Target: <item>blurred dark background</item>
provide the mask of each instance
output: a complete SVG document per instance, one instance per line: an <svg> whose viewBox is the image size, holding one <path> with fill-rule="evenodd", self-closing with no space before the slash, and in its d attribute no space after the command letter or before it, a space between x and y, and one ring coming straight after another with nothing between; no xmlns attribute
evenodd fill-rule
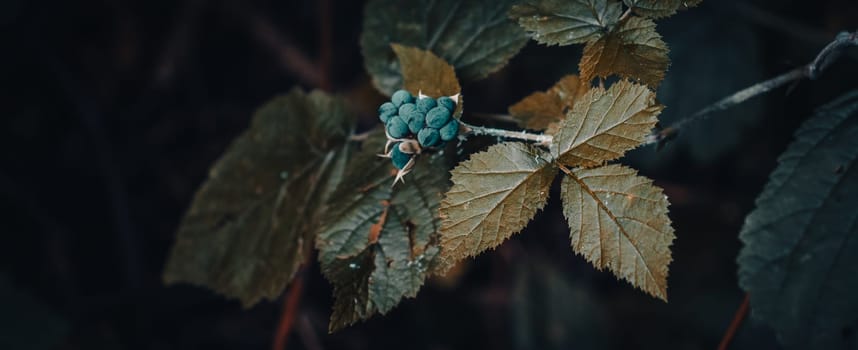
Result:
<svg viewBox="0 0 858 350"><path fill-rule="evenodd" d="M375 124L374 109L382 100L364 73L359 44L362 1L246 1L158 0L46 1L3 0L0 11L0 183L0 349L270 349L283 301L264 302L248 310L203 288L163 285L160 276L179 221L210 165L247 124L256 106L294 86L328 89L349 98L365 129ZM744 296L736 281L737 233L795 128L817 107L858 86L858 53L853 49L817 79L778 90L693 125L660 152L647 146L624 159L666 189L676 232L667 305L592 267L570 249L567 229L555 197L523 233L462 267L457 275L429 282L416 299L408 299L391 312L332 335L326 334L332 289L313 265L305 273L305 290L295 328L289 339L289 349L621 349L638 348L715 349ZM659 22L659 30L670 47L673 64L657 94L667 108L661 118L665 125L743 87L809 62L839 30L858 30L858 2L851 0L792 1L772 0L708 0L702 6ZM464 85L470 112L504 113L506 107L534 90L545 90L563 75L576 73L581 47L545 47L530 43L507 67L483 81ZM773 333L750 319L743 323L730 348L778 349Z"/></svg>

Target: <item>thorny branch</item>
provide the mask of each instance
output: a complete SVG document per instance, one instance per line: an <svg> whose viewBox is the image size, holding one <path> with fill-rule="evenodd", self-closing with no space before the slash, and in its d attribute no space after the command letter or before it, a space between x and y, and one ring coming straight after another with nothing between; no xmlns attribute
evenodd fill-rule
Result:
<svg viewBox="0 0 858 350"><path fill-rule="evenodd" d="M749 99L790 83L803 79L814 80L849 47L858 46L858 31L854 32L842 32L837 35L834 40L824 47L816 57L808 64L794 69L773 78L753 85L730 95L665 128L651 134L646 137L643 145L658 144L659 148L672 138L676 137L681 129L691 122L704 119L712 113L730 108ZM542 145L549 145L553 139L551 135L482 127L462 123L464 134L485 135L535 142ZM491 116L497 119L497 114Z"/></svg>
<svg viewBox="0 0 858 350"><path fill-rule="evenodd" d="M753 85L728 96L702 109L691 115L680 120L666 128L648 135L644 145L657 144L659 148L672 138L676 137L681 129L691 122L705 119L710 114L730 108L747 100L792 82L807 78L813 80L835 60L842 54L845 48L858 45L858 31L854 32L840 32L833 41L823 48L813 61L804 66L799 67L768 80Z"/></svg>
<svg viewBox="0 0 858 350"><path fill-rule="evenodd" d="M462 122L462 132L465 134L493 136L535 142L544 145L548 145L552 142L553 138L551 135L536 133L529 133L523 130L521 131L514 131L502 129L489 128L467 124Z"/></svg>
<svg viewBox="0 0 858 350"><path fill-rule="evenodd" d="M482 135L499 137L518 140L535 142L541 145L550 145L553 139L552 135L537 133L530 133L524 130L518 131L485 127L468 124L460 121L460 135ZM361 142L367 139L372 132L371 130L360 133L350 135L348 139L351 141ZM511 118L503 115L491 115L496 116Z"/></svg>
<svg viewBox="0 0 858 350"><path fill-rule="evenodd" d="M734 93L665 128L651 134L646 137L643 145L657 144L659 149L669 140L677 136L681 129L691 122L705 119L710 114L730 108L752 98L792 82L804 79L814 80L849 47L858 46L858 32L844 32L838 34L833 41L826 45L814 59L808 64L794 69L768 80L758 83ZM553 139L552 135L523 131L516 131L484 127L467 124L462 122L462 129L460 133L466 135L483 135L535 142L541 145L550 145ZM368 137L368 133L352 135L349 140L356 141L361 141ZM490 119L510 119L505 115L489 114Z"/></svg>

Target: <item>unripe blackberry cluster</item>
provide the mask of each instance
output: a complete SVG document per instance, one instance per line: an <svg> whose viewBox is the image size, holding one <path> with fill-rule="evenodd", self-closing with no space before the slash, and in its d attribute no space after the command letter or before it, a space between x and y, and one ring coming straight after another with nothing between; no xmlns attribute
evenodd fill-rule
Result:
<svg viewBox="0 0 858 350"><path fill-rule="evenodd" d="M422 148L432 148L441 147L446 142L455 139L459 130L459 122L452 116L456 107L456 102L450 97L445 96L435 99L424 96L415 97L405 90L398 90L391 97L391 101L383 103L379 108L379 118L385 125L386 133L393 147L386 155L390 157L395 167L402 170L406 168L411 160L413 154L419 153ZM420 145L415 145L414 140Z"/></svg>

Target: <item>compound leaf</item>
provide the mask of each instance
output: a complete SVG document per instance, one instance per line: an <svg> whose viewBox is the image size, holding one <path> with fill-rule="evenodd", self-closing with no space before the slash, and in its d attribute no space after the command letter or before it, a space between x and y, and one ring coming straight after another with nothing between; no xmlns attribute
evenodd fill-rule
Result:
<svg viewBox="0 0 858 350"><path fill-rule="evenodd" d="M441 195L447 188L449 175L442 156L426 154L419 156L417 163L405 182L391 187L396 172L389 160L376 157L382 151L385 139L384 133L378 130L364 143L362 151L349 163L350 177L345 178L330 199L330 208L325 215L324 224L316 241L322 272L334 286L334 304L329 328L332 332L378 313L387 313L404 297L414 297L433 268L438 250L437 231L440 225L438 211Z"/></svg>
<svg viewBox="0 0 858 350"><path fill-rule="evenodd" d="M662 81L669 65L668 48L655 29L655 23L650 19L635 17L629 17L613 29L609 34L590 42L586 45L579 65L579 69L582 80L589 82L597 76L605 78L612 75L633 79L654 88Z"/></svg>
<svg viewBox="0 0 858 350"><path fill-rule="evenodd" d="M443 60L431 52L417 48L405 46L397 44L391 44L392 48L398 57L404 82L403 86L405 90L413 92L415 94L420 92L431 97L451 96L461 93L461 88L453 67Z"/></svg>
<svg viewBox="0 0 858 350"><path fill-rule="evenodd" d="M403 84L399 61L393 53L390 44L395 43L431 51L454 67L459 78L465 81L481 79L503 67L528 41L524 31L505 16L514 0L449 0L427 1L372 0L366 5L361 42L365 66L372 77L374 85L382 92L389 95Z"/></svg>
<svg viewBox="0 0 858 350"><path fill-rule="evenodd" d="M821 109L796 131L795 140L780 157L779 163L756 202L756 209L747 216L740 237L744 245L738 258L740 286L750 294L752 314L771 326L785 347L799 349L849 349L856 345L854 335L858 327L858 301L854 293L858 284L858 173L858 91L854 91Z"/></svg>
<svg viewBox="0 0 858 350"><path fill-rule="evenodd" d="M563 202L563 211L571 230L570 236L573 249L599 269L608 268L618 277L654 296L666 301L668 266L671 260L670 246L675 237L667 214L669 204L661 189L652 184L652 180L638 175L634 169L619 165L608 165L590 169L575 169L563 179L561 186L561 198Z"/></svg>
<svg viewBox="0 0 858 350"><path fill-rule="evenodd" d="M561 163L571 166L593 167L620 157L627 151L640 145L657 121L657 116L664 107L655 102L655 94L645 86L625 81L619 81L611 86L607 91L602 87L593 88L580 98L562 122L551 146L552 153Z"/></svg>
<svg viewBox="0 0 858 350"><path fill-rule="evenodd" d="M509 107L509 113L519 120L519 124L524 127L535 130L556 129L551 126L560 122L569 110L573 107L574 103L586 90L577 76L573 75L567 75L545 92L535 92Z"/></svg>
<svg viewBox="0 0 858 350"><path fill-rule="evenodd" d="M535 214L546 204L551 183L557 172L548 153L534 147L521 143L502 143L490 147L486 151L474 154L451 171L453 184L441 203L441 242L440 271L445 272L457 261L469 256L475 256L485 250L495 247L513 234L522 230Z"/></svg>
<svg viewBox="0 0 858 350"><path fill-rule="evenodd" d="M636 14L642 16L656 19L670 16L676 13L677 10L684 4L685 0L623 0L626 5Z"/></svg>
<svg viewBox="0 0 858 350"><path fill-rule="evenodd" d="M522 4L513 6L510 12L510 17L518 22L524 29L528 31L533 39L540 43L548 45L567 45L586 42L597 39L610 30L618 22L622 9L621 3L611 0L527 0Z"/></svg>
<svg viewBox="0 0 858 350"><path fill-rule="evenodd" d="M305 93L298 88L286 95L276 98L257 111L249 128L234 141L212 168L206 181L198 191L179 228L163 277L166 283L185 282L209 287L226 296L239 299L246 308L261 300L277 298L304 260L319 221L320 208L331 187L343 177L343 164L351 152L344 143L351 124L342 101L319 92Z"/></svg>

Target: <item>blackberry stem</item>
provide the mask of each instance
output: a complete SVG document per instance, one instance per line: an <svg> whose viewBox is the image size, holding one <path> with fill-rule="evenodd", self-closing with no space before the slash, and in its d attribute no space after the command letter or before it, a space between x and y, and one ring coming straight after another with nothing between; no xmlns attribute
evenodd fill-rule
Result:
<svg viewBox="0 0 858 350"><path fill-rule="evenodd" d="M460 121L462 128L462 133L466 135L482 135L493 136L526 141L531 141L541 145L550 145L553 139L551 135L536 133L529 133L523 130L519 131L515 131L503 129L490 128L472 125Z"/></svg>

